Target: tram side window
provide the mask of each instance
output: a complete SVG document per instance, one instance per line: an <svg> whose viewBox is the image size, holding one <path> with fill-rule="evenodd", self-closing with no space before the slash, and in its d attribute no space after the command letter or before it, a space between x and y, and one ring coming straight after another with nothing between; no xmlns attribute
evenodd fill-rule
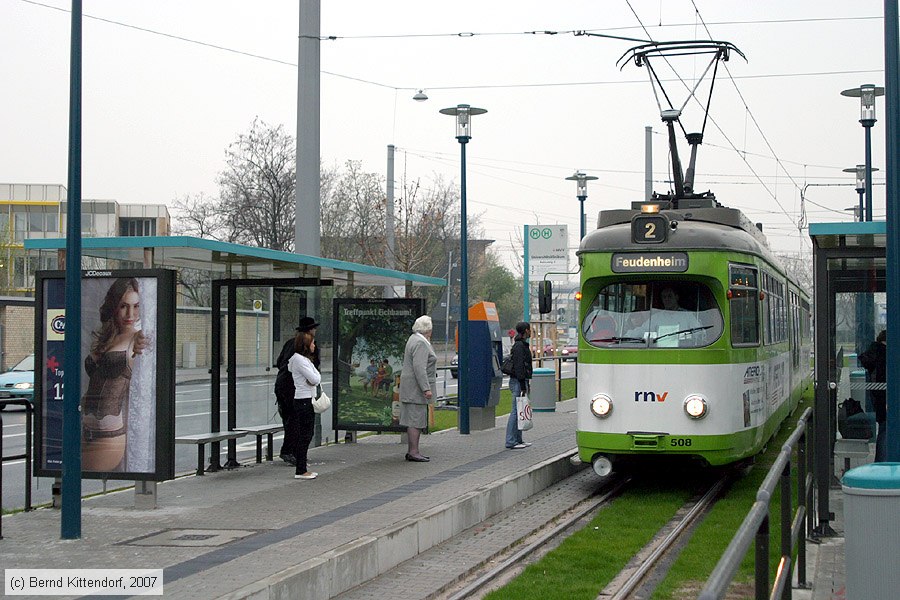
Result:
<svg viewBox="0 0 900 600"><path fill-rule="evenodd" d="M758 306L759 298L757 272L755 268L731 265L730 270L730 289L731 336L733 345L757 345L759 341L759 310Z"/></svg>

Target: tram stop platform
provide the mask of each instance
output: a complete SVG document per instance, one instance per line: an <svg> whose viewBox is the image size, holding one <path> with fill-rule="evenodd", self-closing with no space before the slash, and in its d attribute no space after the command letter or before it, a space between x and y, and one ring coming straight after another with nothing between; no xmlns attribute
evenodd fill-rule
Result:
<svg viewBox="0 0 900 600"><path fill-rule="evenodd" d="M422 437L421 450L432 459L427 463L406 462L399 435L370 435L353 444L339 444L310 449L310 468L320 475L311 481L293 479L294 468L279 460L204 475L181 477L158 485L157 509L136 509L133 489L83 499L81 539L61 540L60 510L46 509L3 516L0 560L4 569L164 569L164 598L297 598L346 600L389 597L401 588L405 598L426 598L437 589L450 590L461 578L522 540L524 522L537 529L597 485L591 469L571 464L574 453L575 400L560 402L556 411L535 414L535 427L524 436L534 445L521 451L504 448L505 415L497 418L497 427L462 436L454 429ZM807 589L793 588L793 598L817 600L846 599L842 495L839 487L830 491L835 535L807 545ZM855 457L853 466L872 461Z"/></svg>
<svg viewBox="0 0 900 600"><path fill-rule="evenodd" d="M316 480L294 480L294 468L278 459L200 476L183 476L157 485L157 509L136 509L133 489L83 499L80 540L61 540L61 511L47 508L3 516L0 546L2 569L164 569L164 596L171 598L331 598L389 570L579 471L586 477L589 470L571 463L574 447L575 401L562 402L558 411L537 415L534 428L524 437L534 444L525 450L507 450L504 444L505 415L497 418L497 427L461 436L455 429L421 437L420 449L432 460L426 463L408 462L399 435L369 435L352 444L344 443L309 449L310 469L320 473Z"/></svg>

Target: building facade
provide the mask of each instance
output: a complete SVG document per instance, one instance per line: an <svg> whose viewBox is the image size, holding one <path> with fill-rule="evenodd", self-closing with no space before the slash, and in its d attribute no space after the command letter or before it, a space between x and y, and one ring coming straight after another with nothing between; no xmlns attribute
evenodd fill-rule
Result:
<svg viewBox="0 0 900 600"><path fill-rule="evenodd" d="M58 269L56 256L30 256L24 251L23 240L31 238L65 238L67 223L66 187L59 185L35 184L0 184L0 295L13 296L31 296L34 292L34 275L37 270ZM154 236L167 236L170 231L170 217L166 205L122 204L112 200L82 200L81 228L83 237Z"/></svg>

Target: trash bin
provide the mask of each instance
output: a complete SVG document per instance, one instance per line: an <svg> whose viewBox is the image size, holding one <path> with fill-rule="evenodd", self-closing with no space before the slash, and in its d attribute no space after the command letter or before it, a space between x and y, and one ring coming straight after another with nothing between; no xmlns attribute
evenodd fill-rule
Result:
<svg viewBox="0 0 900 600"><path fill-rule="evenodd" d="M874 463L850 469L841 480L844 497L846 575L846 598L853 600L894 600L900 588L900 555L897 551L900 546L900 520L896 519L900 511L900 463Z"/></svg>
<svg viewBox="0 0 900 600"><path fill-rule="evenodd" d="M546 412L550 412L555 411L557 392L556 394L555 378L556 370L549 368L534 368L531 383L531 392L529 397L533 411Z"/></svg>

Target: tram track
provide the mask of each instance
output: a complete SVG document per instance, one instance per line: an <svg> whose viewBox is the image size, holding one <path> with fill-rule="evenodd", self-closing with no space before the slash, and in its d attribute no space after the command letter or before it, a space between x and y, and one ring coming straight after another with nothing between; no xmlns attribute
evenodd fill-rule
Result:
<svg viewBox="0 0 900 600"><path fill-rule="evenodd" d="M702 494L698 493L675 513L646 546L636 553L619 574L598 593L597 600L626 600L649 597L689 538L689 533L720 496L735 474L735 470L730 470L710 484ZM502 586L561 543L567 537L587 524L597 512L626 490L632 478L611 481L593 496L568 511L554 522L528 538L524 546L496 561L490 566L470 576L463 587L456 587L451 593L435 595L442 600L464 600L484 597L489 592Z"/></svg>

